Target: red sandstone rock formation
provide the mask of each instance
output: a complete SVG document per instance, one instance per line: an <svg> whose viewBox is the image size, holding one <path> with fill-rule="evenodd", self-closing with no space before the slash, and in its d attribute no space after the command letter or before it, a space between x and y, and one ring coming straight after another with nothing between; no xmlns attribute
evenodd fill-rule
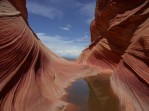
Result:
<svg viewBox="0 0 149 111"><path fill-rule="evenodd" d="M56 99L64 94L64 89L68 84L72 77L74 78L83 73L86 73L88 70L84 72L87 67L70 62L62 59L50 51L37 39L36 35L32 32L27 24L27 11L25 5L25 0L5 0L1 0L0 3L0 111L55 111L56 109L55 103L62 105L66 104L65 103ZM149 0L98 0L96 8L95 19L91 25L92 44L84 51L78 60L78 62L89 65L98 67L98 69L105 70L113 70L114 72L110 81L115 94L118 96L120 104L120 109L123 111L149 111ZM98 93L97 89L95 93Z"/></svg>
<svg viewBox="0 0 149 111"><path fill-rule="evenodd" d="M114 72L111 78L111 84L113 89L115 93L118 97L120 102L120 107L122 111L149 111L149 0L97 0L96 8L95 17L91 24L91 38L92 44L86 49L82 53L78 61L79 63L87 64L92 66L96 66L102 69L110 69L114 71Z"/></svg>
<svg viewBox="0 0 149 111"><path fill-rule="evenodd" d="M8 0L15 8L21 12L21 16L26 20L27 23L27 14L28 16L26 5L26 0Z"/></svg>
<svg viewBox="0 0 149 111"><path fill-rule="evenodd" d="M0 3L0 111L56 111L55 107L56 108L61 107L67 103L62 102L57 99L64 94L64 89L72 79L77 77L88 72L88 66L83 66L63 59L59 57L53 53L41 43L41 41L36 38L34 33L32 32L27 24L27 13L25 5L25 0L1 0Z"/></svg>

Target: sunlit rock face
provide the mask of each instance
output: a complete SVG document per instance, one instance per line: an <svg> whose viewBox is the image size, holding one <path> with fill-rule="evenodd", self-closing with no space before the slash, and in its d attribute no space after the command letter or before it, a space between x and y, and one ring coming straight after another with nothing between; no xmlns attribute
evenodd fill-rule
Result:
<svg viewBox="0 0 149 111"><path fill-rule="evenodd" d="M85 73L90 73L87 66L78 65L78 64L67 61L59 57L53 53L47 48L42 44L40 40L36 38L34 33L30 29L27 23L27 13L25 5L25 0L9 0L11 1L4 0L0 0L0 111L55 111L59 109L59 107L63 107L67 104L62 101L58 101L58 98L65 93L64 88L68 85L72 78L76 78Z"/></svg>
<svg viewBox="0 0 149 111"><path fill-rule="evenodd" d="M92 44L86 49L82 53L78 60L79 63L87 64L92 66L96 66L101 69L110 69L114 71L110 79L111 84L114 91L117 96L118 96L120 104L120 109L123 111L149 111L149 0L97 0L96 8L95 13L95 19L92 21L90 31L91 29L91 38Z"/></svg>

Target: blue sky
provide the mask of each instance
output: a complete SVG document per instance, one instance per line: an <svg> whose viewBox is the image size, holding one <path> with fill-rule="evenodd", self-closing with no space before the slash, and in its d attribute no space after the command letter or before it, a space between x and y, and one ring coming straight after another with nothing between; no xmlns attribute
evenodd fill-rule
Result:
<svg viewBox="0 0 149 111"><path fill-rule="evenodd" d="M51 50L60 56L65 57L74 58L78 57L81 52L89 45L90 41L90 33L89 29L91 20L95 17L94 16L95 4L96 0L27 0L28 16L29 23L31 27L43 43Z"/></svg>

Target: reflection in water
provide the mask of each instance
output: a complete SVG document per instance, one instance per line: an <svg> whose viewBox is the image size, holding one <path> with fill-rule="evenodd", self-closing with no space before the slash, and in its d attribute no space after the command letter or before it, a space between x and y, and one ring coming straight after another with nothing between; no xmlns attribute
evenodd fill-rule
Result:
<svg viewBox="0 0 149 111"><path fill-rule="evenodd" d="M88 111L88 104L89 90L87 82L83 79L80 79L78 80L72 84L72 86L67 89L68 95L68 96L66 101L70 103L71 103L73 104L69 105L67 111Z"/></svg>
<svg viewBox="0 0 149 111"><path fill-rule="evenodd" d="M89 91L88 108L89 110L87 111L119 111L118 106L119 106L118 104L118 100L116 96L114 94L111 88L109 78L110 80L110 76L108 75L97 75L99 76L94 76L86 78L87 83L88 81Z"/></svg>
<svg viewBox="0 0 149 111"><path fill-rule="evenodd" d="M66 99L67 102L71 103L66 110L67 111L121 111L118 109L118 105L119 106L117 97L113 94L113 92L111 88L109 78L110 80L110 75L101 75L100 73L100 75L88 77L84 79L80 79L73 83L73 85L67 89L67 91L69 94Z"/></svg>

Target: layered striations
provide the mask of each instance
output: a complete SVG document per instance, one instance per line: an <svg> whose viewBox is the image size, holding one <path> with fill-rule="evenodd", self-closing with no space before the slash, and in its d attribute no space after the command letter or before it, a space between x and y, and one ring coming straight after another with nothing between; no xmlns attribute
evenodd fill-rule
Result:
<svg viewBox="0 0 149 111"><path fill-rule="evenodd" d="M25 20L27 23L27 17L28 15L26 5L26 0L8 0L15 8L21 12L21 15Z"/></svg>
<svg viewBox="0 0 149 111"><path fill-rule="evenodd" d="M96 8L95 13L95 18L91 24L91 38L92 44L86 49L82 53L78 60L79 63L87 64L92 66L96 66L101 69L110 69L114 71L111 77L111 84L114 91L117 95L119 99L120 103L120 109L123 111L149 111L149 1L147 0L97 0Z"/></svg>
<svg viewBox="0 0 149 111"><path fill-rule="evenodd" d="M78 77L83 74L87 73L91 73L87 66L78 65L78 64L67 61L59 57L53 53L41 43L41 41L37 39L33 33L30 29L27 24L27 12L25 6L25 0L0 0L0 111L55 111L59 109L59 107L63 107L66 103L62 101L58 101L58 98L65 93L64 89L72 79Z"/></svg>
<svg viewBox="0 0 149 111"><path fill-rule="evenodd" d="M149 0L97 0L95 18L91 24L91 38L92 44L86 49L82 53L78 61L80 65L67 61L59 57L46 48L36 36L29 27L27 23L27 10L25 5L26 1L24 0L0 0L0 111L46 111L65 110L60 108L67 104L62 101L57 101L59 97L64 94L64 89L72 79L84 74L93 72L86 66L81 65L82 64L93 66L104 72L97 80L104 84L109 78L112 88L119 99L120 108L117 110L126 111L149 111ZM92 79L87 82L92 84L90 86L93 90L101 99L101 104L103 99L99 94L101 90L95 89L96 85ZM107 95L112 94L108 92L110 86L108 81L107 86L102 92L106 92ZM114 72L111 77L107 78L107 74L113 72ZM100 88L104 88L102 84ZM106 108L105 103L103 108Z"/></svg>

